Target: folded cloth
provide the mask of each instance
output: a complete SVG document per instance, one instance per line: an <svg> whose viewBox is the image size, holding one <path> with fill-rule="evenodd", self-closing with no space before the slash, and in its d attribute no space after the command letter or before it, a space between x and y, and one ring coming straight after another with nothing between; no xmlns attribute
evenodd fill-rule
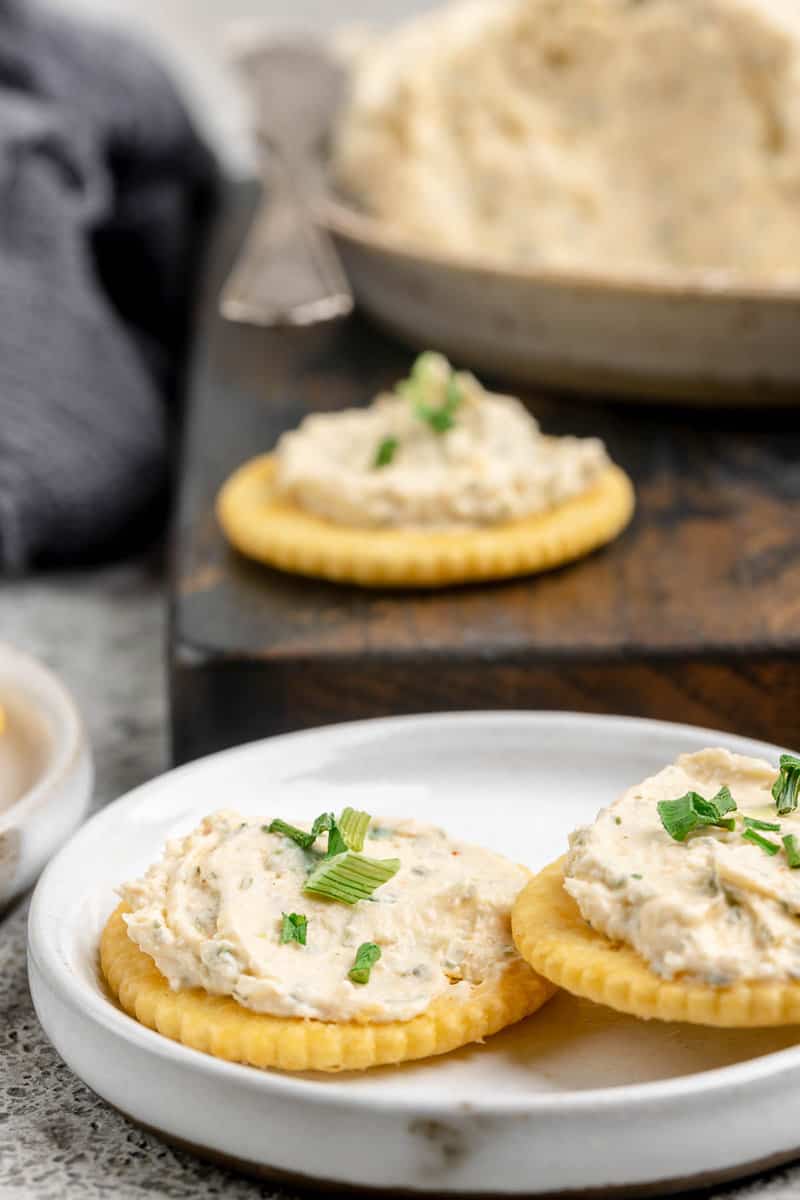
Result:
<svg viewBox="0 0 800 1200"><path fill-rule="evenodd" d="M41 562L74 561L123 551L152 527L165 508L170 400L175 398L186 341L193 270L216 189L217 173L212 157L197 135L167 76L144 48L122 33L78 23L25 0L0 0L0 568L13 572Z"/></svg>

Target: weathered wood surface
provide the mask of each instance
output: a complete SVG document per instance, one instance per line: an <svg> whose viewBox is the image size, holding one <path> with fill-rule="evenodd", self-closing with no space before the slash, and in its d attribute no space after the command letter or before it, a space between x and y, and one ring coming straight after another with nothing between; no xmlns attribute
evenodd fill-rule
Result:
<svg viewBox="0 0 800 1200"><path fill-rule="evenodd" d="M374 593L291 577L245 561L227 548L211 511L217 488L238 462L272 445L278 434L311 410L360 403L405 372L411 353L360 320L317 331L269 332L226 324L216 317L213 296L239 237L249 201L242 196L224 226L210 274L187 421L174 549L170 656L175 759L180 760L260 735L356 717L439 709L529 707L640 714L720 727L789 744L800 745L800 416L790 411L715 411L642 407L538 394L527 397L548 433L599 434L636 483L640 505L633 525L617 543L579 564L537 578L430 594Z"/></svg>

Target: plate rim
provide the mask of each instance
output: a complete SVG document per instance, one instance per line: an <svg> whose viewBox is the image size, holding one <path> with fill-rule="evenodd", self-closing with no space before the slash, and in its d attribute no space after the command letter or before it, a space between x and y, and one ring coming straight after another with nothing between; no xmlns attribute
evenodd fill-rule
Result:
<svg viewBox="0 0 800 1200"><path fill-rule="evenodd" d="M121 807L132 808L144 797L169 787L175 777L185 778L227 758L253 756L266 749L310 739L345 740L371 728L446 724L599 725L643 732L684 735L692 741L706 739L706 744L728 745L740 752L774 756L784 749L771 743L700 726L637 717L552 710L470 710L462 712L422 713L345 722L258 739L207 755L165 772L133 788L95 814L62 847L42 874L31 901L27 930L28 959L59 998L80 1015L97 1021L109 1032L161 1060L183 1065L188 1070L233 1082L255 1095L263 1091L296 1099L312 1098L316 1105L357 1110L367 1106L384 1112L445 1118L456 1110L480 1117L514 1117L566 1111L581 1113L601 1107L606 1111L626 1108L631 1104L656 1105L699 1093L710 1095L744 1083L754 1083L800 1068L800 1044L730 1065L662 1080L525 1096L493 1095L489 1101L456 1103L420 1094L409 1100L392 1094L364 1095L349 1088L347 1080L325 1079L323 1088L317 1079L298 1078L286 1072L266 1071L220 1059L185 1046L139 1024L104 995L89 992L60 959L42 927L47 925L46 901L73 849L110 822Z"/></svg>

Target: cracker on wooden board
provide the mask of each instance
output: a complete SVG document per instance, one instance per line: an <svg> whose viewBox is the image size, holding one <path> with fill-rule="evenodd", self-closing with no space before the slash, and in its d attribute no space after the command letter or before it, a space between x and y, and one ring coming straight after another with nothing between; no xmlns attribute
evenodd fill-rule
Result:
<svg viewBox="0 0 800 1200"><path fill-rule="evenodd" d="M612 464L589 489L545 512L491 526L465 530L358 529L337 525L304 511L275 494L276 459L272 453L247 461L226 481L217 499L217 515L227 539L244 555L285 571L368 587L429 588L521 576L556 568L586 555L617 537L629 522L634 510L634 489L626 473Z"/></svg>

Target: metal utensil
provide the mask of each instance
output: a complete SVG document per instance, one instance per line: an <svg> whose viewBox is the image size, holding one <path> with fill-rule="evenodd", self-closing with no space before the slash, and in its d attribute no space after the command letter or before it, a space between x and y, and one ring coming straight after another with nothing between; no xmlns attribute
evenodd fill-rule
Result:
<svg viewBox="0 0 800 1200"><path fill-rule="evenodd" d="M252 104L261 175L264 191L259 209L220 297L220 310L227 319L261 325L306 325L348 314L354 305L351 290L328 235L314 223L310 203L321 187L321 173L315 164L320 144L330 126L331 114L340 103L345 73L321 45L310 39L256 43L235 58Z"/></svg>

